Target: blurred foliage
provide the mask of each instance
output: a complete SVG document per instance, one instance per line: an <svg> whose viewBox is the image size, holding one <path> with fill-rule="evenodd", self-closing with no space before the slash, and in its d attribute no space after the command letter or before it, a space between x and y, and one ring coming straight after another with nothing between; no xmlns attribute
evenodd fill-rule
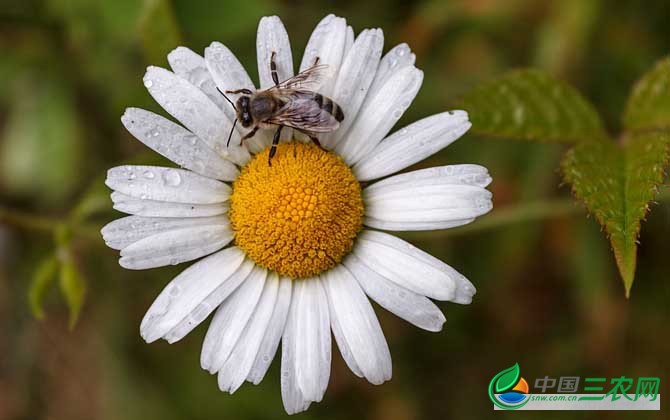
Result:
<svg viewBox="0 0 670 420"><path fill-rule="evenodd" d="M255 32L259 17L279 13L288 28L297 61L317 20L329 12L345 16L357 32L366 27L384 28L386 50L403 41L410 44L425 75L424 87L398 126L449 108L449 104L470 101L473 132L415 168L450 163L474 162L487 166L494 177L495 211L468 227L405 237L465 273L479 289L472 306L438 304L448 316L446 330L436 335L417 330L384 311L377 311L394 359L394 380L378 388L352 376L340 358L334 355L332 379L324 401L314 406L301 418L337 419L350 417L375 419L488 418L492 408L485 389L493 375L518 361L524 376L660 376L667 381L670 340L662 333L670 322L667 247L670 225L667 185L659 185L662 204L639 226L663 174L664 150L654 131L668 128L668 59L662 61L629 92L629 87L670 51L670 4L665 0L634 1L570 0L551 2L532 0L307 1L269 0L224 1L148 0L4 0L0 2L0 304L0 419L136 419L283 418L277 363L260 386L245 386L232 397L219 393L215 380L199 369L199 349L205 329L203 325L176 346L144 344L137 333L140 319L158 292L180 269L169 267L137 273L119 269L113 251L104 248L98 232L107 221L116 218L102 181L107 168L122 162L161 160L124 131L119 119L125 107L135 106L161 112L141 84L146 65L166 66L166 53L180 43L200 52L214 39L233 49L255 79ZM622 271L628 273L638 247L635 297L626 301L616 282L617 274L602 233L560 185L559 163L564 144L601 137L601 141L573 145L562 165L568 181L625 256ZM611 413L608 418L663 418L663 413ZM567 107L579 115L572 125L561 111ZM523 138L532 142L490 141L492 137ZM547 418L573 418L574 413L544 413ZM597 412L584 412L581 419L600 418ZM612 194L601 197L601 186L603 182ZM618 144L606 138L622 132ZM50 314L37 322L31 314ZM601 212L602 199L612 202Z"/></svg>
<svg viewBox="0 0 670 420"><path fill-rule="evenodd" d="M577 92L571 87L552 78L545 73L535 70L523 70L510 73L498 79L481 84L465 95L458 105L468 111L473 125L472 132L490 136L537 141L573 143L583 141L597 141L605 136L600 118L592 106Z"/></svg>

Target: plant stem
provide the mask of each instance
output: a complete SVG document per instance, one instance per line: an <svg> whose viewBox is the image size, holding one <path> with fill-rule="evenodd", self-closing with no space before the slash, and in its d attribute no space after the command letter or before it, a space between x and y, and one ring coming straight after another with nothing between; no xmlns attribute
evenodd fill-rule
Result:
<svg viewBox="0 0 670 420"><path fill-rule="evenodd" d="M82 237L96 242L100 242L101 238L99 231L99 227L92 224L82 223L72 223L68 220L64 218L49 217L25 213L17 210L10 209L0 206L0 224L5 224L10 225L27 230L36 231L52 234L58 229L64 225L68 226L76 236Z"/></svg>

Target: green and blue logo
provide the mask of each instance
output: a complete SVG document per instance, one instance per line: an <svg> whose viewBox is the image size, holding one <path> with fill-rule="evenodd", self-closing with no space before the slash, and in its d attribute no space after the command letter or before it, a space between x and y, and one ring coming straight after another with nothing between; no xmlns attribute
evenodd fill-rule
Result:
<svg viewBox="0 0 670 420"><path fill-rule="evenodd" d="M527 382L524 378L520 376L520 368L517 362L512 367L505 369L494 376L489 385L488 391L491 401L498 407L508 410L512 410L517 409L525 405L529 400L529 387Z"/></svg>

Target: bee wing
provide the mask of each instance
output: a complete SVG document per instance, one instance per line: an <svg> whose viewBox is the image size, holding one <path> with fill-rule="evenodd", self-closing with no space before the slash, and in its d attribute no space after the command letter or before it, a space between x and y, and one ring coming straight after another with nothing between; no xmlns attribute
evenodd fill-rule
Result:
<svg viewBox="0 0 670 420"><path fill-rule="evenodd" d="M302 89L313 89L319 86L328 73L328 65L324 64L315 64L294 76L282 82L277 86L273 86L267 90L295 89L293 90Z"/></svg>
<svg viewBox="0 0 670 420"><path fill-rule="evenodd" d="M322 108L320 104L315 99L320 94L309 91L290 91L280 89L278 93L285 99L286 105L279 109L275 115L265 122L272 124L284 125L290 127L315 133L335 131L340 124L332 114Z"/></svg>

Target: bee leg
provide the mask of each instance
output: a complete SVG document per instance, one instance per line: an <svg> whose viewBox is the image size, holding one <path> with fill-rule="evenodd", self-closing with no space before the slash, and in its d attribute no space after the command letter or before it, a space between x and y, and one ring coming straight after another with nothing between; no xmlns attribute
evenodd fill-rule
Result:
<svg viewBox="0 0 670 420"><path fill-rule="evenodd" d="M316 57L315 58L314 62L313 66L319 65L318 64L320 61L320 57L318 56Z"/></svg>
<svg viewBox="0 0 670 420"><path fill-rule="evenodd" d="M251 95L253 92L251 90L244 88L243 89L231 90L226 90L225 93L238 94L243 93L241 94Z"/></svg>
<svg viewBox="0 0 670 420"><path fill-rule="evenodd" d="M323 147L320 142L316 136L312 134L308 134L309 137L314 144L319 147L322 151L327 152L328 150Z"/></svg>
<svg viewBox="0 0 670 420"><path fill-rule="evenodd" d="M301 130L297 130L304 134L308 136L314 144L324 151L327 152L328 150L323 147L318 139L315 134L308 131Z"/></svg>
<svg viewBox="0 0 670 420"><path fill-rule="evenodd" d="M259 126L255 126L253 129L240 139L240 145L241 147L244 141L245 140L251 138L254 136L259 128Z"/></svg>
<svg viewBox="0 0 670 420"><path fill-rule="evenodd" d="M271 55L270 63L271 75L275 86L278 86L279 84L277 69L276 61L275 60L276 53L274 50Z"/></svg>
<svg viewBox="0 0 670 420"><path fill-rule="evenodd" d="M269 152L268 163L269 166L271 166L271 161L273 157L276 153L277 146L279 142L280 136L281 131L283 127L284 126L280 125L274 135L271 148Z"/></svg>

